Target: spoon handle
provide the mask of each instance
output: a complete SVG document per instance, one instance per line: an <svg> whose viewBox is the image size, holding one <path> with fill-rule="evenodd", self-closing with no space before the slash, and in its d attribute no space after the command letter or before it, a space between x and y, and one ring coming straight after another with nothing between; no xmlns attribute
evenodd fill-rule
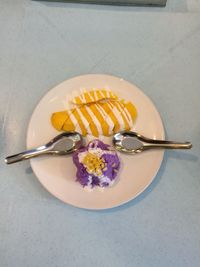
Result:
<svg viewBox="0 0 200 267"><path fill-rule="evenodd" d="M152 140L151 143L148 143L144 144L144 148L146 149L155 148L174 149L190 149L192 146L193 145L189 142L183 142L181 143L168 141L158 140Z"/></svg>
<svg viewBox="0 0 200 267"><path fill-rule="evenodd" d="M5 158L5 163L10 164L25 160L35 157L39 156L39 155L48 153L49 152L47 148L43 146L42 146L40 147L39 147L35 149L28 150L14 155L9 156Z"/></svg>

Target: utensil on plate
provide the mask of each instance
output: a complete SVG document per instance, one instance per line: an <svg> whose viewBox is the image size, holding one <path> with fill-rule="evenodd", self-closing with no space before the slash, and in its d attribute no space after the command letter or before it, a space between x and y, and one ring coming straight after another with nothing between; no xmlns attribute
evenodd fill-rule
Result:
<svg viewBox="0 0 200 267"><path fill-rule="evenodd" d="M83 146L84 142L82 135L77 132L65 132L55 137L46 144L36 148L29 150L13 155L9 156L5 158L5 163L10 164L42 155L50 154L53 155L66 155L71 153L75 151ZM150 149L160 148L165 149L190 149L193 145L189 142L177 142L161 140L156 140L148 138L143 136L138 133L130 131L123 131L116 133L113 137L112 141L114 146L116 150L130 154L137 153Z"/></svg>
<svg viewBox="0 0 200 267"><path fill-rule="evenodd" d="M145 137L136 132L128 131L122 131L115 134L112 141L115 148L119 151L131 154L138 153L139 153L146 150L153 149L190 149L193 145L189 142L179 142L160 140L156 140Z"/></svg>
<svg viewBox="0 0 200 267"><path fill-rule="evenodd" d="M6 163L9 164L15 163L24 160L28 159L42 155L50 154L53 155L66 155L71 153L82 147L84 142L81 134L80 134L76 132L65 132L55 137L46 144L36 148L22 152L21 153L6 157L5 160Z"/></svg>

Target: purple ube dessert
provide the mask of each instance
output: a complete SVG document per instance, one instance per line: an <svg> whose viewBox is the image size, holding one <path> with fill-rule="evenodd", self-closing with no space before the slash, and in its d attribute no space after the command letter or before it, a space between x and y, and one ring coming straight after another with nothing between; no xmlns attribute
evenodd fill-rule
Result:
<svg viewBox="0 0 200 267"><path fill-rule="evenodd" d="M108 145L99 140L93 140L85 147L73 153L73 161L77 168L77 172L76 174L77 180L82 186L95 187L93 186L107 187L113 184L118 172L120 167L120 163L119 158L116 152Z"/></svg>

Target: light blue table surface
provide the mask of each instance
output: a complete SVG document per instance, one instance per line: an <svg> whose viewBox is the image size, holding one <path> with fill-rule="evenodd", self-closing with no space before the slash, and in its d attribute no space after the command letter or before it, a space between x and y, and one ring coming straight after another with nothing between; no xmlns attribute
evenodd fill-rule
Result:
<svg viewBox="0 0 200 267"><path fill-rule="evenodd" d="M168 0L167 8L122 7L36 2L25 0L0 0L0 116L1 130L0 149L1 153L0 174L0 267L80 267L84 266L109 267L166 267L200 267L200 117L200 0ZM141 195L127 204L117 208L105 211L86 211L64 204L45 191L32 172L28 161L7 167L3 161L5 156L25 149L26 130L32 111L42 96L51 88L66 79L85 73L105 73L122 77L137 85L154 101L163 119L167 137L176 140L191 140L194 148L190 151L166 151L161 169L150 187Z"/></svg>

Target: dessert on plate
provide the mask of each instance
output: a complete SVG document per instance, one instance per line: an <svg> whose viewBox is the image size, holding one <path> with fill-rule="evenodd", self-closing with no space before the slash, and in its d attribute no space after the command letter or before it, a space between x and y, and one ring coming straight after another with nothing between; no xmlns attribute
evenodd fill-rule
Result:
<svg viewBox="0 0 200 267"><path fill-rule="evenodd" d="M70 109L56 112L51 115L51 122L54 128L60 131L74 131L78 132L84 136L88 135L88 134L95 138L101 136L110 136L122 130L129 130L132 128L137 116L137 111L135 106L131 102L119 98L116 94L109 90L105 89L92 89L81 93L72 98L70 102L72 106ZM95 139L86 146L73 153L73 161L77 169L76 176L77 181L84 187L86 186L92 188L96 186L103 187L108 187L112 185L116 179L120 166L120 161L117 152L108 145L97 139Z"/></svg>
<svg viewBox="0 0 200 267"><path fill-rule="evenodd" d="M120 98L115 94L109 90L103 89L96 89L94 90L86 91L78 96L74 97L71 102L73 106L71 109L66 110L53 113L51 117L51 122L54 128L60 131L76 131L80 133L84 136L88 134L98 137L101 135L106 136L110 136L119 131L124 130L130 130L133 126L133 124L137 116L137 111L134 105L130 101L126 101Z"/></svg>
<svg viewBox="0 0 200 267"><path fill-rule="evenodd" d="M120 166L120 161L116 151L111 149L110 145L104 144L102 141L94 139L96 140L91 141L87 146L73 153L73 162L77 168L76 177L78 182L84 187L86 186L92 188L96 186L103 187L107 187L111 186L115 182Z"/></svg>

